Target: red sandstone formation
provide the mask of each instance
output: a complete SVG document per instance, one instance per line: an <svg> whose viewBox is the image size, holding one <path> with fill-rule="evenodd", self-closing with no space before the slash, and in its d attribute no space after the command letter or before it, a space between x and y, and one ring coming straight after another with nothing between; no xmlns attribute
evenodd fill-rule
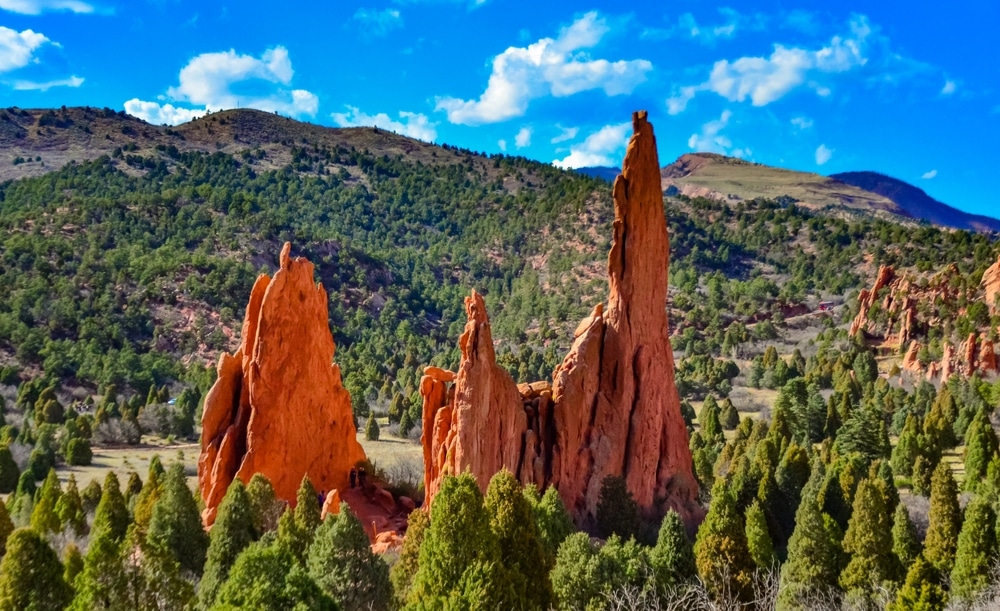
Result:
<svg viewBox="0 0 1000 611"><path fill-rule="evenodd" d="M943 354L940 366L941 379L946 382L956 370L954 370L955 356L955 347L951 344L945 343L943 347Z"/></svg>
<svg viewBox="0 0 1000 611"><path fill-rule="evenodd" d="M919 373L921 370L921 365L918 359L918 354L921 347L920 343L916 341L912 341L903 359L901 366L903 370L915 373Z"/></svg>
<svg viewBox="0 0 1000 611"><path fill-rule="evenodd" d="M849 332L852 337L856 335L858 331L865 330L868 326L868 313L874 302L880 290L887 286L895 277L895 272L892 266L881 265L876 280L871 290L867 289L862 289L859 295L859 311L850 328Z"/></svg>
<svg viewBox="0 0 1000 611"><path fill-rule="evenodd" d="M998 362L994 342L987 337L984 337L981 344L978 360L978 370L987 373L996 373L1000 372L1000 367L998 367Z"/></svg>
<svg viewBox="0 0 1000 611"><path fill-rule="evenodd" d="M304 475L308 475L317 490L346 489L349 469L366 455L356 439L349 394L342 385L339 367L332 363L335 347L328 325L327 292L313 281L313 265L303 258L290 258L291 245L287 242L280 253L280 268L271 279L261 274L252 290L243 327L241 345L234 355L224 354L220 357L217 381L206 397L203 414L199 480L205 507L202 517L208 526L214 521L216 510L234 476L246 483L256 473L263 473L272 484L278 497L294 504L296 492Z"/></svg>
<svg viewBox="0 0 1000 611"><path fill-rule="evenodd" d="M990 314L1000 314L1000 307L997 306L997 298L1000 293L1000 257L997 262L987 269L982 276L981 284L985 293L985 301L990 310Z"/></svg>
<svg viewBox="0 0 1000 611"><path fill-rule="evenodd" d="M481 296L473 292L465 301L469 321L460 339L462 358L454 383L449 385L450 373L428 368L421 383L426 496L431 502L443 476L470 470L484 490L491 475L506 467L524 484L555 487L579 526L593 525L602 481L609 475L622 476L645 515L659 516L672 507L692 521L700 514L685 425L680 413L666 313L669 238L666 229L655 139L645 112L633 114L633 135L613 191L615 207L614 234L608 262L610 292L606 312L600 304L577 328L572 349L554 373L554 382L517 386L506 372L496 365L489 323Z"/></svg>

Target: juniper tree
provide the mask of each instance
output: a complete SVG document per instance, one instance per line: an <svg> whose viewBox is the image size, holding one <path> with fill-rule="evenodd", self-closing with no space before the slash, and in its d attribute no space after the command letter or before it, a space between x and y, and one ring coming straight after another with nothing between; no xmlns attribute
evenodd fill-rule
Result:
<svg viewBox="0 0 1000 611"><path fill-rule="evenodd" d="M894 601L887 607L886 611L943 611L946 607L948 596L940 584L940 575L937 571L921 554L917 556L907 573L904 585L898 592Z"/></svg>
<svg viewBox="0 0 1000 611"><path fill-rule="evenodd" d="M246 488L254 529L258 538L269 532L277 529L279 519L284 511L284 503L277 496L269 480L262 473L255 473Z"/></svg>
<svg viewBox="0 0 1000 611"><path fill-rule="evenodd" d="M905 505L899 503L895 510L892 529L893 551L904 571L910 566L922 549L916 531Z"/></svg>
<svg viewBox="0 0 1000 611"><path fill-rule="evenodd" d="M890 521L884 497L874 479L866 478L860 483L854 499L852 515L843 542L843 551L850 554L850 561L840 575L839 583L852 599L870 601L870 596L877 586L899 580L898 560L893 553Z"/></svg>
<svg viewBox="0 0 1000 611"><path fill-rule="evenodd" d="M20 471L7 445L2 445L0 448L0 493L7 494L12 492L16 489L20 475Z"/></svg>
<svg viewBox="0 0 1000 611"><path fill-rule="evenodd" d="M147 538L150 544L159 545L170 551L183 569L195 575L201 575L208 545L208 537L204 530L197 504L191 491L187 485L183 463L175 462L169 466L164 482L162 495L155 504L148 530Z"/></svg>
<svg viewBox="0 0 1000 611"><path fill-rule="evenodd" d="M148 532L149 525L152 520L154 510L157 503L162 495L164 486L161 478L165 477L165 473L160 469L152 468L152 460L147 479L137 497L133 509L134 518L133 522L138 532L144 534Z"/></svg>
<svg viewBox="0 0 1000 611"><path fill-rule="evenodd" d="M986 589L991 584L992 566L997 554L997 541L995 529L996 516L989 502L981 497L977 497L966 508L964 522L958 538L954 567L951 573L951 594L955 599L971 599Z"/></svg>
<svg viewBox="0 0 1000 611"><path fill-rule="evenodd" d="M397 561L390 570L390 578L395 596L397 607L402 607L407 599L416 573L419 567L420 548L423 542L429 523L429 513L419 508L408 515L406 535Z"/></svg>
<svg viewBox="0 0 1000 611"><path fill-rule="evenodd" d="M919 455L919 443L920 425L917 417L910 413L907 417L896 445L892 452L892 468L895 473L902 476L910 476L913 472L914 463Z"/></svg>
<svg viewBox="0 0 1000 611"><path fill-rule="evenodd" d="M83 556L78 547L75 543L70 542L65 548L63 560L64 570L63 574L65 582L73 589L76 578L83 570L84 566L84 561Z"/></svg>
<svg viewBox="0 0 1000 611"><path fill-rule="evenodd" d="M831 536L814 490L819 485L811 480L810 485L805 488L795 518L795 527L789 540L787 560L781 567L778 611L805 610L804 603L810 596L824 595L838 585L840 546ZM814 469L817 479L822 476Z"/></svg>
<svg viewBox="0 0 1000 611"><path fill-rule="evenodd" d="M257 531L253 522L253 514L248 494L239 478L234 478L218 508L215 521L210 534L210 541L207 551L204 573L199 586L199 602L203 608L208 608L213 604L220 588L227 578L230 570L241 552L255 540Z"/></svg>
<svg viewBox="0 0 1000 611"><path fill-rule="evenodd" d="M38 534L45 535L61 532L62 528L57 510L57 505L61 495L61 489L54 468L50 470L44 482L31 516L31 526Z"/></svg>
<svg viewBox="0 0 1000 611"><path fill-rule="evenodd" d="M719 597L726 593L730 593L747 602L751 594L751 583L754 567L747 541L744 522L737 509L735 498L724 481L720 480L712 490L712 503L705 520L698 531L694 551L697 571L712 596Z"/></svg>
<svg viewBox="0 0 1000 611"><path fill-rule="evenodd" d="M307 609L311 611L334 611L338 606L309 576L301 565L284 546L276 542L259 541L250 545L240 554L232 568L228 578L219 591L217 604L212 608L221 610L238 609L253 609L257 611L284 611L288 609Z"/></svg>
<svg viewBox="0 0 1000 611"><path fill-rule="evenodd" d="M307 474L302 480L296 495L296 503L294 514L296 523L300 530L307 534L307 539L311 541L312 536L321 521L321 508L319 504L318 494Z"/></svg>
<svg viewBox="0 0 1000 611"><path fill-rule="evenodd" d="M0 611L20 611L25 610L50 611L62 611L72 598L72 592L63 577L63 567L56 554L45 540L33 529L23 528L13 532L6 542L7 550L0 564Z"/></svg>
<svg viewBox="0 0 1000 611"><path fill-rule="evenodd" d="M934 472L931 485L929 523L924 545L924 557L942 574L949 574L954 566L956 547L962 519L958 499L958 490L950 469L943 461Z"/></svg>
<svg viewBox="0 0 1000 611"><path fill-rule="evenodd" d="M964 460L965 472L964 489L968 491L975 491L986 478L989 463L997 454L1000 447L997 436L990 422L985 410L979 410L972 422L966 434L966 444Z"/></svg>
<svg viewBox="0 0 1000 611"><path fill-rule="evenodd" d="M576 531L571 518L557 490L551 486L539 497L537 490L534 486L526 486L524 493L532 508L535 521L538 527L540 541L549 559L550 566L554 564L559 545L571 534Z"/></svg>
<svg viewBox="0 0 1000 611"><path fill-rule="evenodd" d="M85 535L88 527L86 514L81 497L78 490L75 477L72 473L67 482L66 490L61 494L57 503L56 509L61 525L70 529L77 536Z"/></svg>
<svg viewBox="0 0 1000 611"><path fill-rule="evenodd" d="M676 511L670 510L665 516L660 528L655 546L649 552L649 560L657 586L662 590L675 587L692 579L696 574L693 547L680 516Z"/></svg>
<svg viewBox="0 0 1000 611"><path fill-rule="evenodd" d="M613 533L627 539L636 535L639 530L639 522L638 507L624 478L619 476L609 475L602 481L596 514L598 528L604 537L610 537Z"/></svg>
<svg viewBox="0 0 1000 611"><path fill-rule="evenodd" d="M3 556L6 552L6 542L11 533L14 531L14 526L7 511L6 505L0 502L0 556Z"/></svg>
<svg viewBox="0 0 1000 611"><path fill-rule="evenodd" d="M772 539L769 533L765 515L759 503L755 501L747 510L745 528L749 551L755 565L760 569L769 569L777 565L777 560Z"/></svg>

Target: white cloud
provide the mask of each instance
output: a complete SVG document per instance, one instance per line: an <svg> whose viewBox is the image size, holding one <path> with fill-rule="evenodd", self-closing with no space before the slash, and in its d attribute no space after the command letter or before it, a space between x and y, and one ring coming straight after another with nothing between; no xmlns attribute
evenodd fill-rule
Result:
<svg viewBox="0 0 1000 611"><path fill-rule="evenodd" d="M866 64L868 60L866 40L873 31L865 16L855 16L850 23L851 32L847 37L834 36L828 45L816 50L809 50L775 45L774 50L769 57L743 57L734 61L720 60L714 64L707 81L695 86L682 87L668 101L669 114L676 114L684 110L689 102L698 92L711 91L733 102L750 99L754 106L764 106L779 99L794 89L804 84L809 84L821 95L829 95L829 89L813 82L811 78L823 74L842 73Z"/></svg>
<svg viewBox="0 0 1000 611"><path fill-rule="evenodd" d="M610 29L605 20L599 17L597 12L589 12L561 30L556 39L544 38L524 48L512 46L493 59L491 75L486 89L478 100L465 100L448 97L438 98L436 109L446 111L450 123L473 125L498 122L524 115L530 101L548 95L564 97L588 90L601 89L609 96L628 94L638 85L646 80L646 75L652 68L652 64L645 59L612 61L590 58L584 50L595 47Z"/></svg>
<svg viewBox="0 0 1000 611"><path fill-rule="evenodd" d="M554 137L549 141L553 144L555 144L570 140L575 139L579 131L579 127L564 127L558 124L555 126L560 130L560 134Z"/></svg>
<svg viewBox="0 0 1000 611"><path fill-rule="evenodd" d="M697 152L710 152L722 154L727 154L732 145L731 140L720 133L727 125L732 115L731 111L725 109L718 120L710 121L704 124L700 133L692 134L688 140L688 147Z"/></svg>
<svg viewBox="0 0 1000 611"><path fill-rule="evenodd" d="M926 179L927 180L935 178L937 176L938 172L936 169L932 169L921 176L922 179Z"/></svg>
<svg viewBox="0 0 1000 611"><path fill-rule="evenodd" d="M498 142L498 146L499 148L502 152L506 152L507 148L507 144L506 140L502 139L501 138Z"/></svg>
<svg viewBox="0 0 1000 611"><path fill-rule="evenodd" d="M815 160L817 165L823 165L829 161L833 155L834 149L828 148L825 144L821 144L815 151Z"/></svg>
<svg viewBox="0 0 1000 611"><path fill-rule="evenodd" d="M764 14L743 15L732 8L721 8L717 10L723 17L722 22L714 25L701 25L691 13L684 13L678 19L676 24L666 28L647 28L640 33L640 38L650 40L663 40L678 37L690 39L710 46L720 39L731 39L739 30L756 31L764 29L769 19Z"/></svg>
<svg viewBox="0 0 1000 611"><path fill-rule="evenodd" d="M126 113L154 125L176 125L187 122L205 115L208 110L202 109L191 109L176 107L169 103L161 105L155 102L139 100L137 97L125 102L124 107Z"/></svg>
<svg viewBox="0 0 1000 611"><path fill-rule="evenodd" d="M814 121L807 117L795 117L791 119L791 124L801 130L809 129L814 126Z"/></svg>
<svg viewBox="0 0 1000 611"><path fill-rule="evenodd" d="M531 141L533 129L529 126L525 126L519 130L515 137L515 146L518 148L523 148L531 145Z"/></svg>
<svg viewBox="0 0 1000 611"><path fill-rule="evenodd" d="M363 33L370 36L384 36L393 30L403 26L403 20L399 10L387 8L382 10L360 8L353 14L353 19L360 22L365 29Z"/></svg>
<svg viewBox="0 0 1000 611"><path fill-rule="evenodd" d="M38 15L45 11L70 11L76 13L92 13L96 9L90 4L77 0L0 0L0 9L16 13L30 15Z"/></svg>
<svg viewBox="0 0 1000 611"><path fill-rule="evenodd" d="M605 126L588 136L583 143L571 146L569 156L553 162L557 167L566 168L573 168L616 165L620 160L620 155L615 154L624 149L628 141L629 131L632 127L631 123L621 123L623 124Z"/></svg>
<svg viewBox="0 0 1000 611"><path fill-rule="evenodd" d="M945 96L953 94L957 88L957 83L952 80L946 80L946 81L940 93Z"/></svg>
<svg viewBox="0 0 1000 611"><path fill-rule="evenodd" d="M29 29L20 32L0 25L0 73L17 69L38 61L34 56L35 51L45 44L52 42L44 35Z"/></svg>
<svg viewBox="0 0 1000 611"><path fill-rule="evenodd" d="M54 87L66 87L75 88L79 87L84 83L85 79L77 76L68 77L70 78L40 82L21 80L13 82L13 89L23 91L40 91L44 92Z"/></svg>
<svg viewBox="0 0 1000 611"><path fill-rule="evenodd" d="M285 47L278 46L266 51L258 58L248 55L238 55L234 50L201 54L193 58L180 72L178 85L167 90L169 101L193 104L200 108L189 109L133 99L129 101L138 111L171 119L166 123L175 124L210 111L243 107L298 116L314 116L318 110L319 98L307 90L285 88L291 83L294 71ZM238 95L233 90L233 85L254 82L257 90L269 88L270 92L251 95ZM153 110L157 105L161 108L160 114Z"/></svg>
<svg viewBox="0 0 1000 611"><path fill-rule="evenodd" d="M430 123L426 115L409 112L399 112L400 121L395 120L385 113L369 115L355 107L347 106L347 113L333 113L331 116L336 124L342 127L373 126L431 143L437 136L436 127L437 123Z"/></svg>

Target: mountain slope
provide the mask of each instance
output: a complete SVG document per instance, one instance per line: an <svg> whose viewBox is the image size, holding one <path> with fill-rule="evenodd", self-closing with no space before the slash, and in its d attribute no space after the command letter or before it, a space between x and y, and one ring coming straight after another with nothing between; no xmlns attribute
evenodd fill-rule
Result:
<svg viewBox="0 0 1000 611"><path fill-rule="evenodd" d="M865 171L834 174L831 178L888 198L898 205L906 214L914 218L928 221L935 224L973 231L1000 231L1000 220L984 216L967 213L943 203L929 196L921 189L905 182L879 173Z"/></svg>

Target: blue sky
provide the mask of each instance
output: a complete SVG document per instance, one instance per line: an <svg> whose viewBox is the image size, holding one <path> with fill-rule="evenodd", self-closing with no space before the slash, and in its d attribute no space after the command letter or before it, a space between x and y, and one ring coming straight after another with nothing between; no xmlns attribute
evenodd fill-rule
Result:
<svg viewBox="0 0 1000 611"><path fill-rule="evenodd" d="M87 105L122 109L156 123L178 123L209 110L249 105L325 125L375 124L420 138L491 153L503 151L565 166L620 164L632 109L647 108L656 127L662 163L696 150L720 152L767 164L827 174L851 170L877 170L916 184L937 198L968 211L1000 216L996 143L1000 130L1000 56L993 40L1000 21L1000 4L994 0L937 2L923 0L840 3L726 2L717 5L691 0L640 3L489 0L364 0L360 2L196 2L184 0L0 0L0 106L34 107Z"/></svg>

